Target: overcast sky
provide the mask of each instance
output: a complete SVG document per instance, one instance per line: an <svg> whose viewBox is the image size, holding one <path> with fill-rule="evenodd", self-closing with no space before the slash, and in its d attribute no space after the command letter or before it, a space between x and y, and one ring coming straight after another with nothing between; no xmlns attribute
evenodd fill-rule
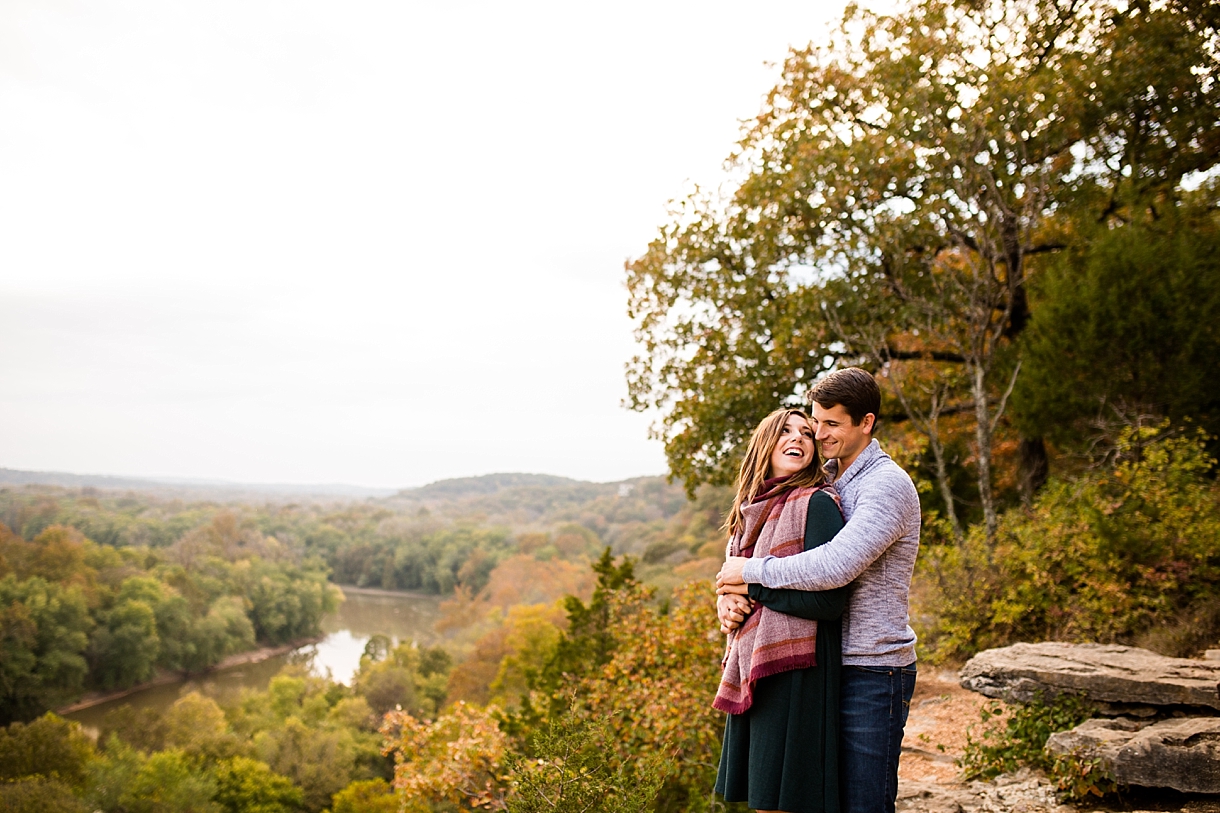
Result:
<svg viewBox="0 0 1220 813"><path fill-rule="evenodd" d="M666 203L696 183L715 185L743 120L755 114L789 46L821 38L843 4L771 0L607 3L224 0L3 0L0 4L0 467L127 475L399 487L499 471L543 472L602 481L666 471L661 445L646 438L650 418L624 410L624 364L634 349L625 303L623 262L642 252L665 218Z"/></svg>

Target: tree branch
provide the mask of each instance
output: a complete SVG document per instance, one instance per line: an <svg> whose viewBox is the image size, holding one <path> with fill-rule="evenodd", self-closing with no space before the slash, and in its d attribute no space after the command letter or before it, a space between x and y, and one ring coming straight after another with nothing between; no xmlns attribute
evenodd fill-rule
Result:
<svg viewBox="0 0 1220 813"><path fill-rule="evenodd" d="M886 347L884 351L890 360L927 360L954 363L965 363L966 359L962 354L946 351L905 351L894 348Z"/></svg>

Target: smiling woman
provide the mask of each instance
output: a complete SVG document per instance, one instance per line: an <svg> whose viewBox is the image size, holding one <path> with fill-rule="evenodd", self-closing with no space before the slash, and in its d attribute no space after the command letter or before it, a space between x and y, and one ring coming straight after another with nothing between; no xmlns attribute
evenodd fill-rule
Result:
<svg viewBox="0 0 1220 813"><path fill-rule="evenodd" d="M798 413L790 413L780 431L780 437L770 457L770 477L788 477L794 475L817 460L814 444L814 433L807 418Z"/></svg>
<svg viewBox="0 0 1220 813"><path fill-rule="evenodd" d="M822 592L769 589L756 584L723 590L716 603L722 630L729 635L721 684L713 706L728 713L716 789L728 801L745 801L756 810L825 813L839 810L838 763L838 703L841 662L841 615L846 603L846 588ZM731 536L727 555L762 558L791 556L825 543L844 525L837 498L821 467L810 420L802 410L789 408L773 411L754 429L738 476L736 500L726 524Z"/></svg>

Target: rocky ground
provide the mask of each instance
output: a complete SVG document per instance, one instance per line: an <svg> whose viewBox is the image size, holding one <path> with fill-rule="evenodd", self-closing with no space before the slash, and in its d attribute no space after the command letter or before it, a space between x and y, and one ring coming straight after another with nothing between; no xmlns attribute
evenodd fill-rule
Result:
<svg viewBox="0 0 1220 813"><path fill-rule="evenodd" d="M962 783L955 761L964 752L968 727L980 725L980 710L987 698L961 688L956 671L938 671L928 667L920 672L906 729L900 771L898 810L902 813L1074 813L1078 811L1181 811L1185 813L1220 813L1220 797L1191 796L1167 791L1152 791L1132 793L1095 804L1072 806L1061 802L1050 782L1039 773L1026 770L988 782Z"/></svg>

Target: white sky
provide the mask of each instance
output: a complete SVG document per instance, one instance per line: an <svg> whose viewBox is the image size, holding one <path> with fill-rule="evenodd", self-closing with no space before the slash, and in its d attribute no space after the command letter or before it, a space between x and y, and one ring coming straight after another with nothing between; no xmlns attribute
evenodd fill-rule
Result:
<svg viewBox="0 0 1220 813"><path fill-rule="evenodd" d="M97 473L400 487L498 471L544 472L602 481L666 471L661 445L646 438L650 418L623 410L624 364L635 350L625 312L623 260L640 254L665 219L665 204L694 182L715 185L743 120L755 114L789 46L821 38L843 2L544 2L240 0L0 0L0 467Z"/></svg>

